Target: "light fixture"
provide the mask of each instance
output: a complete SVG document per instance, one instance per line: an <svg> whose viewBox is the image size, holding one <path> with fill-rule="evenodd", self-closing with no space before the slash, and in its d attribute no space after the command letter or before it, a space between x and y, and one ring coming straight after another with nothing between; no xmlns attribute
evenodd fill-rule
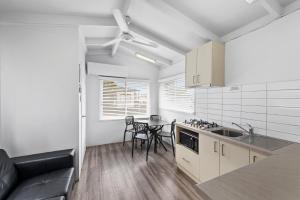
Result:
<svg viewBox="0 0 300 200"><path fill-rule="evenodd" d="M244 0L249 4L251 4L257 0Z"/></svg>
<svg viewBox="0 0 300 200"><path fill-rule="evenodd" d="M136 57L146 61L154 64L157 63L156 60L153 59L145 56L139 53L135 53L135 55Z"/></svg>

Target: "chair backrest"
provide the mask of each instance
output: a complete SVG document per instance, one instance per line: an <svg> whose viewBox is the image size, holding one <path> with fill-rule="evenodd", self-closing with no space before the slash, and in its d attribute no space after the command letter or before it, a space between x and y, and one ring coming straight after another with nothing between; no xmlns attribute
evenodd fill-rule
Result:
<svg viewBox="0 0 300 200"><path fill-rule="evenodd" d="M141 133L148 134L149 126L148 128L148 123L135 122L134 121L133 126L135 130L136 135L137 133Z"/></svg>
<svg viewBox="0 0 300 200"><path fill-rule="evenodd" d="M161 120L161 116L159 115L150 115L150 120Z"/></svg>
<svg viewBox="0 0 300 200"><path fill-rule="evenodd" d="M175 131L175 127L176 119L174 119L171 124L171 133L174 133Z"/></svg>
<svg viewBox="0 0 300 200"><path fill-rule="evenodd" d="M125 119L126 126L131 125L133 125L134 121L134 116L126 116Z"/></svg>
<svg viewBox="0 0 300 200"><path fill-rule="evenodd" d="M0 200L2 200L6 199L8 195L13 189L16 185L18 180L17 175L17 170L14 165L14 164L7 155L5 151L1 149L0 150Z"/></svg>

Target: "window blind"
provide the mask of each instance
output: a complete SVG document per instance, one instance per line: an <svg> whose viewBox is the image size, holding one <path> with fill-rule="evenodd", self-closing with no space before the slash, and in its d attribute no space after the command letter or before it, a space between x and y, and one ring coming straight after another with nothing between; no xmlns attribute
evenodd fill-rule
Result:
<svg viewBox="0 0 300 200"><path fill-rule="evenodd" d="M134 80L118 79L109 79L107 80L105 79L100 81L100 119L122 119L128 115L132 115L136 117L143 117L148 116L149 112L149 83L145 81Z"/></svg>
<svg viewBox="0 0 300 200"><path fill-rule="evenodd" d="M188 113L194 113L194 101L195 103L194 96L194 89L186 88L185 87L185 80L184 76L178 76L176 77L167 81L164 81L160 83L159 90L159 106L162 110L163 109L178 111Z"/></svg>

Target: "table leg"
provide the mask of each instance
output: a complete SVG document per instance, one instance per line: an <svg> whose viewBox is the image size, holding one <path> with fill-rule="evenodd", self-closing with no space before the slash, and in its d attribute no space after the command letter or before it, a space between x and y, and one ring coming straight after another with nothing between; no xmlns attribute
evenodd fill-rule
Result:
<svg viewBox="0 0 300 200"><path fill-rule="evenodd" d="M155 131L154 136L154 153L157 153L157 135Z"/></svg>

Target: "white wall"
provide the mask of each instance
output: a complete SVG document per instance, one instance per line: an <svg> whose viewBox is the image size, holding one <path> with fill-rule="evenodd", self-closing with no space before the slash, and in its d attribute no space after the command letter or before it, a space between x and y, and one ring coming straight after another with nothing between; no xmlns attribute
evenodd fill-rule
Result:
<svg viewBox="0 0 300 200"><path fill-rule="evenodd" d="M299 38L300 34L300 28L299 24L300 20L300 10L274 22L264 28L258 30L227 43L226 46L226 65L225 70L226 78L226 85L227 85L262 82L268 81L291 80L299 79L300 75L300 61L299 57L300 47L300 42Z"/></svg>
<svg viewBox="0 0 300 200"><path fill-rule="evenodd" d="M78 126L78 26L35 25L9 24L0 26L0 50L2 59L1 74L1 125L2 140L10 156L17 156L43 152L68 148L77 148Z"/></svg>
<svg viewBox="0 0 300 200"><path fill-rule="evenodd" d="M94 75L88 75L87 80L87 145L90 146L105 144L110 143L114 143L123 141L123 133L125 126L124 120L111 120L99 121L99 96L100 92L99 83L99 77ZM131 55L127 55L123 52L118 54L113 58L110 56L105 56L101 55L95 56L88 56L86 61L93 62L104 63L108 64L124 66L128 66L128 78L145 79L150 80L150 88L151 114L157 114L158 112L157 102L158 96L157 80L158 78L158 68L151 64L136 59Z"/></svg>

